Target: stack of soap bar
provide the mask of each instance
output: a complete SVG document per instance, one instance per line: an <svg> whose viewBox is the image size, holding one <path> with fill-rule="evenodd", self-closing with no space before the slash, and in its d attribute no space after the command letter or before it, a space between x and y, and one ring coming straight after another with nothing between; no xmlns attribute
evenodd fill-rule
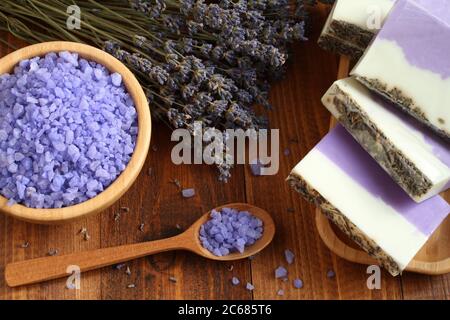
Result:
<svg viewBox="0 0 450 320"><path fill-rule="evenodd" d="M420 202L448 189L450 185L450 143L437 136L428 128L419 123L399 110L385 99L373 93L353 78L336 81L324 96L322 102L327 108L364 148L386 171L415 201Z"/></svg>
<svg viewBox="0 0 450 320"><path fill-rule="evenodd" d="M394 0L337 0L323 30L318 42L322 48L341 54L350 56L354 58L359 58L363 53L371 41L373 37L380 29L384 20L394 4Z"/></svg>
<svg viewBox="0 0 450 320"><path fill-rule="evenodd" d="M386 96L405 111L410 114L445 138L450 140L450 5L450 1L439 0L424 2L419 5L414 1L398 0L384 24L382 29L352 72L357 79L372 89Z"/></svg>
<svg viewBox="0 0 450 320"><path fill-rule="evenodd" d="M440 196L436 196L417 205L364 150L343 127L338 126L329 133L293 170L288 178L291 185L307 199L319 206L323 213L368 253L375 258L393 275L399 275L425 243L430 236L446 217L450 210L449 204Z"/></svg>

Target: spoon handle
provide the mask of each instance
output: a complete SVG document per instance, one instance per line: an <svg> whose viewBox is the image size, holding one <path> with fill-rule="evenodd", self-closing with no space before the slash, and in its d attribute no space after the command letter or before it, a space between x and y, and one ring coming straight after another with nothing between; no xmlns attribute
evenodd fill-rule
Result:
<svg viewBox="0 0 450 320"><path fill-rule="evenodd" d="M117 264L134 259L161 252L180 249L186 249L186 239L182 234L177 236L165 239L153 241L113 247L81 252L58 256L51 256L34 259L8 264L5 269L5 279L7 284L12 287L40 282L59 278L68 277L76 270L82 272L96 269L111 265Z"/></svg>

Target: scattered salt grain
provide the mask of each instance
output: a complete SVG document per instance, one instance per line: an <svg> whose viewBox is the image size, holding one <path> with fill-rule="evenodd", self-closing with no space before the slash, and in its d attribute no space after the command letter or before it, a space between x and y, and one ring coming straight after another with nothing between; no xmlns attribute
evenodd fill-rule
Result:
<svg viewBox="0 0 450 320"><path fill-rule="evenodd" d="M232 277L231 282L234 286L239 285L240 281L237 277Z"/></svg>
<svg viewBox="0 0 450 320"><path fill-rule="evenodd" d="M120 270L126 266L126 264L124 263L120 263L122 264L117 264L115 267L115 269Z"/></svg>
<svg viewBox="0 0 450 320"><path fill-rule="evenodd" d="M121 213L119 212L115 212L113 218L115 222L116 220L116 222L120 220L121 216Z"/></svg>
<svg viewBox="0 0 450 320"><path fill-rule="evenodd" d="M17 202L31 208L56 208L70 206L90 199L108 187L126 167L133 152L138 131L136 110L119 74L111 74L104 66L84 59L73 52L48 53L45 57L36 57L20 63L15 67L13 74L0 76L0 194L9 199L8 204L12 205Z"/></svg>
<svg viewBox="0 0 450 320"><path fill-rule="evenodd" d="M334 271L330 269L330 270L327 271L327 277L329 278L333 278L335 277L335 273Z"/></svg>
<svg viewBox="0 0 450 320"><path fill-rule="evenodd" d="M145 224L143 223L142 222L139 226L139 231L144 232Z"/></svg>
<svg viewBox="0 0 450 320"><path fill-rule="evenodd" d="M278 296L283 296L284 294L284 290L283 289L279 289L277 293Z"/></svg>
<svg viewBox="0 0 450 320"><path fill-rule="evenodd" d="M249 164L251 171L254 176L261 176L262 174L262 168L264 167L260 161L258 160L254 161L251 161L253 162Z"/></svg>
<svg viewBox="0 0 450 320"><path fill-rule="evenodd" d="M230 265L228 268L228 271L231 271L229 272L233 271L234 267L234 265Z"/></svg>
<svg viewBox="0 0 450 320"><path fill-rule="evenodd" d="M125 272L127 275L131 275L131 270L129 266L127 266Z"/></svg>
<svg viewBox="0 0 450 320"><path fill-rule="evenodd" d="M296 289L300 289L303 288L303 282L302 280L297 278L298 279L294 279L293 281L293 285Z"/></svg>
<svg viewBox="0 0 450 320"><path fill-rule="evenodd" d="M247 281L246 288L247 290L252 291L253 291L255 287L254 286L254 285L248 282Z"/></svg>
<svg viewBox="0 0 450 320"><path fill-rule="evenodd" d="M288 273L286 269L286 268L282 267L284 266L280 266L276 269L275 270L275 278L279 279L280 278L286 278Z"/></svg>
<svg viewBox="0 0 450 320"><path fill-rule="evenodd" d="M134 284L131 284L127 285L127 288L136 288L136 285Z"/></svg>
<svg viewBox="0 0 450 320"><path fill-rule="evenodd" d="M295 256L293 252L291 250L287 249L284 252L286 262L290 265L292 264L295 258Z"/></svg>
<svg viewBox="0 0 450 320"><path fill-rule="evenodd" d="M245 247L252 245L262 236L263 230L263 222L258 218L254 216L248 211L240 211L230 208L224 208L220 211L212 210L210 215L210 219L200 227L199 236L202 246L217 256L225 256L231 253L236 252L244 253Z"/></svg>
<svg viewBox="0 0 450 320"><path fill-rule="evenodd" d="M175 225L176 229L181 230L182 228L180 224L177 224Z"/></svg>
<svg viewBox="0 0 450 320"><path fill-rule="evenodd" d="M188 189L183 189L182 192L182 196L185 198L190 198L194 196L195 196L195 190L192 188Z"/></svg>

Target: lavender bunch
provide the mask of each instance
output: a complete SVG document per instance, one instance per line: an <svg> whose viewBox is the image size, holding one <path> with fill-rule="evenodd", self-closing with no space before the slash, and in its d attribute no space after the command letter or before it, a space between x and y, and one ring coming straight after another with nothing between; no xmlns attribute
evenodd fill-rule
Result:
<svg viewBox="0 0 450 320"><path fill-rule="evenodd" d="M271 109L268 97L271 82L283 76L289 54L289 44L297 40L305 40L305 4L311 0L214 0L206 2L202 0L112 0L106 2L99 2L92 0L4 0L0 5L0 29L6 30L31 43L53 40L65 40L90 43L103 49L123 62L136 74L146 93L153 115L173 128L186 128L194 135L193 122L202 121L202 131L212 127L223 131L229 128L257 129L268 126L264 117L256 115L253 106L259 104ZM65 25L68 17L65 9L74 3L81 9L81 30L68 30ZM225 181L229 178L231 166L225 163L219 166L219 178Z"/></svg>

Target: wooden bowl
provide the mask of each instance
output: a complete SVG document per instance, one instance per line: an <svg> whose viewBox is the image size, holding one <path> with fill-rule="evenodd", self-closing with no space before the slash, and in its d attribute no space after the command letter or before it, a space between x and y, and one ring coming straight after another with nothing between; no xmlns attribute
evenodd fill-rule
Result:
<svg viewBox="0 0 450 320"><path fill-rule="evenodd" d="M103 51L88 45L72 42L57 41L37 44L25 47L10 54L0 59L0 74L10 73L20 60L46 55L50 52L67 51L77 53L84 58L101 64L111 71L121 74L124 83L135 104L138 120L138 134L134 152L126 168L108 188L93 198L81 203L67 207L51 209L41 209L29 208L19 204L8 206L6 198L0 196L0 211L4 213L25 221L36 223L48 224L65 222L104 210L120 198L129 188L136 179L144 164L149 149L151 133L151 120L149 106L144 91L131 71L117 59Z"/></svg>
<svg viewBox="0 0 450 320"><path fill-rule="evenodd" d="M445 220L432 235L421 249L405 268L406 271L430 275L438 275L445 274L450 272L450 215ZM337 255L342 258L356 263L368 265L378 265L377 261L360 248L324 216L318 208L316 211L316 225L320 236L328 248ZM350 60L346 57L341 57L339 65L338 76L338 80L347 77L351 66ZM450 190L440 194L448 201L450 198ZM337 123L336 119L331 116L330 129L334 127Z"/></svg>

